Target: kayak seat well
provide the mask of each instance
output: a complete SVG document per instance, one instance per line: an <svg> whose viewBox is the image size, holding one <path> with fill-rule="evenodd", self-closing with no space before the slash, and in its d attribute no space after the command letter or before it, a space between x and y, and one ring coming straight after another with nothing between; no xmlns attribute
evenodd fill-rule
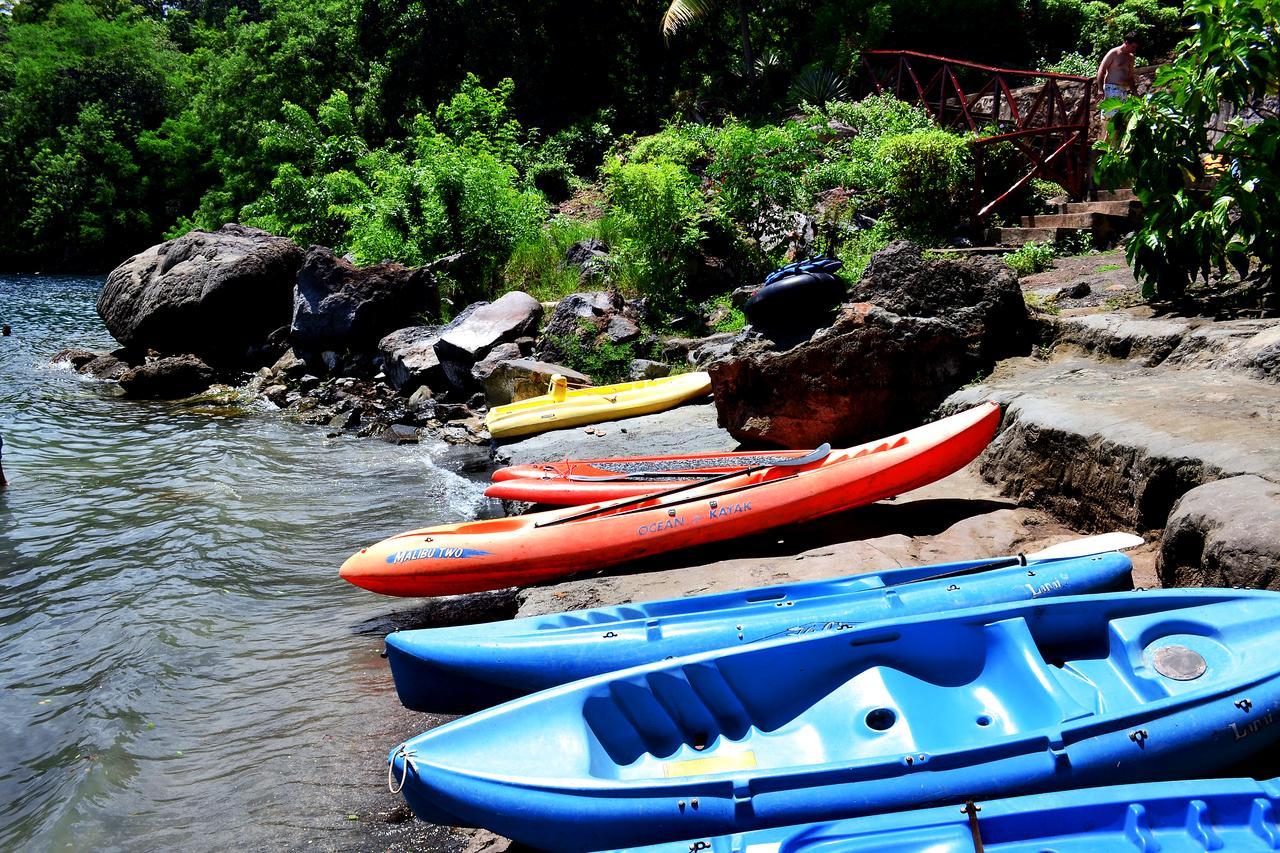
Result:
<svg viewBox="0 0 1280 853"><path fill-rule="evenodd" d="M759 650L747 672L747 658L729 658L610 684L609 692L592 697L583 708L584 719L599 753L591 762L593 772L612 778L661 778L713 745L723 752L751 752L754 765L771 768L889 760L908 752L940 753L990 743L1025 732L1057 729L1063 722L1093 714L1099 703L1082 680L1068 690L1059 671L1038 654L1025 620L1017 618L982 626L953 623L934 630L859 636L856 647L841 638L827 646L843 652L798 661L790 644Z"/></svg>

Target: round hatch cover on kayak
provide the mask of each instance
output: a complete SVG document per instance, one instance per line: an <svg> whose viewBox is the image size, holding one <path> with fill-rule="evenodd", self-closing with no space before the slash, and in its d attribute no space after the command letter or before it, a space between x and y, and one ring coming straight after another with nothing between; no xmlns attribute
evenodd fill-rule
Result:
<svg viewBox="0 0 1280 853"><path fill-rule="evenodd" d="M1161 675L1174 680L1185 681L1193 680L1203 675L1207 668L1205 660L1200 654L1193 650L1181 645L1169 645L1152 651L1152 663L1157 672Z"/></svg>

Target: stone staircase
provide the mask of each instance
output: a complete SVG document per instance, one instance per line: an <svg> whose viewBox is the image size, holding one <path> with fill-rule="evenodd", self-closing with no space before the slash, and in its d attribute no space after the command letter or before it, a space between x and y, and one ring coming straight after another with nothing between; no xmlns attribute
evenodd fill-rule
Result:
<svg viewBox="0 0 1280 853"><path fill-rule="evenodd" d="M1095 201L1069 202L1064 197L1054 201L1055 213L1021 217L1020 227L1001 227L988 229L987 240L994 245L1008 247L1020 246L1030 242L1058 242L1086 232L1096 248L1108 248L1115 245L1120 238L1134 229L1141 218L1141 206L1128 188L1112 191L1098 191Z"/></svg>

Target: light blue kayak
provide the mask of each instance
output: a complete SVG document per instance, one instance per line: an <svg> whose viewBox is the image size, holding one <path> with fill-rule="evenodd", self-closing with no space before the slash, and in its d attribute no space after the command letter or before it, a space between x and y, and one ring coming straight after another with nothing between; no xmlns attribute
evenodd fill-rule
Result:
<svg viewBox="0 0 1280 853"><path fill-rule="evenodd" d="M731 836L695 839L630 850L634 853L843 853L848 850L863 853L972 853L979 848L989 853L1099 853L1103 851L1160 851L1164 853L1202 853L1207 850L1244 851L1273 851L1280 848L1280 780L1226 779L1135 784L1048 793L977 803L971 821L969 807L956 805L838 821L762 830Z"/></svg>
<svg viewBox="0 0 1280 853"><path fill-rule="evenodd" d="M407 741L391 753L389 773L419 817L437 823L481 826L543 849L597 849L720 835L1024 793L1202 775L1233 764L1280 737L1280 593L1235 590L1167 590L1046 599L929 615L677 658L567 684L465 717Z"/></svg>
<svg viewBox="0 0 1280 853"><path fill-rule="evenodd" d="M1052 549L1047 558L1008 557L915 567L816 581L456 627L394 632L386 638L387 655L400 700L413 710L462 713L575 680L668 658L784 637L847 630L867 621L920 615L945 610L1043 597L1131 589L1131 562L1119 553L1094 554L1074 559L1054 559ZM1142 541L1124 533L1078 540L1081 545L1097 541Z"/></svg>

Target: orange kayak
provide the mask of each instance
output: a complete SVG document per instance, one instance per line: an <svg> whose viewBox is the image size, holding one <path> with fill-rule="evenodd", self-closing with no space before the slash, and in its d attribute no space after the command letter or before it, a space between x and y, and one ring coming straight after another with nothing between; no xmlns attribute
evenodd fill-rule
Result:
<svg viewBox="0 0 1280 853"><path fill-rule="evenodd" d="M993 437L1001 416L998 404L988 403L867 446L827 452L825 448L760 469L750 468L650 495L583 507L571 507L507 518L445 525L406 532L359 551L344 563L339 574L346 580L371 591L398 596L436 596L526 585L677 549L731 539L845 510L906 492L949 475L975 458Z"/></svg>

